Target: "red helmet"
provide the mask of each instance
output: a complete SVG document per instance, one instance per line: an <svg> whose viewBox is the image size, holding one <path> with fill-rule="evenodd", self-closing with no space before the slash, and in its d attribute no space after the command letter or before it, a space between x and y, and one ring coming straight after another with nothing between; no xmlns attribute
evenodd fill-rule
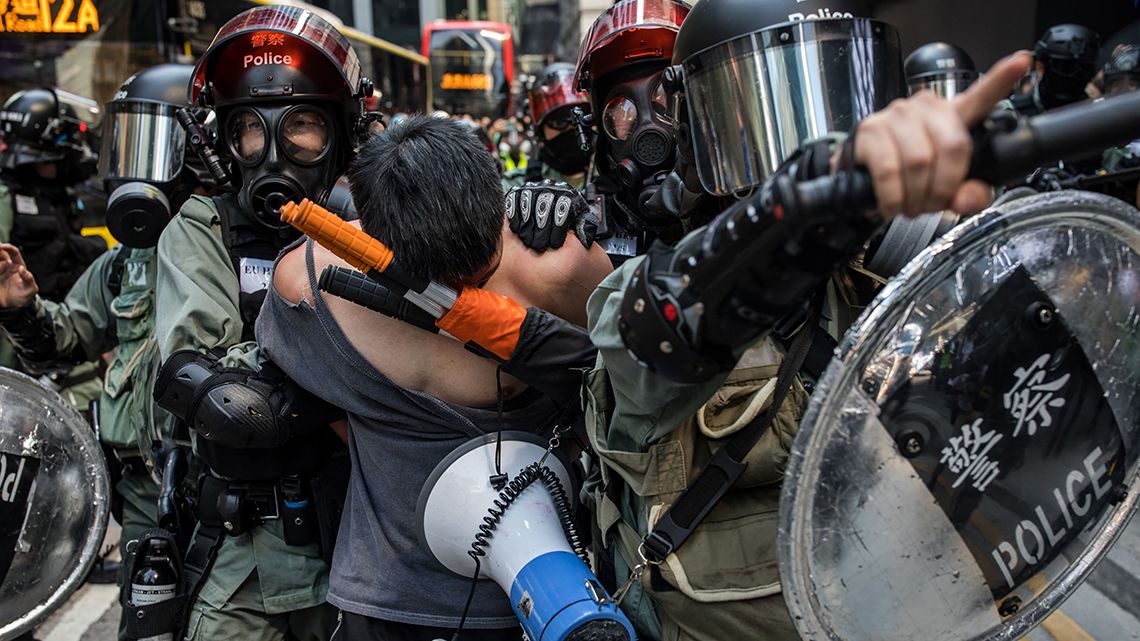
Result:
<svg viewBox="0 0 1140 641"><path fill-rule="evenodd" d="M575 68L568 63L554 63L547 66L541 73L537 83L530 92L530 104L532 116L535 124L541 126L546 118L560 108L579 106L589 110L589 99L588 94L574 90Z"/></svg>
<svg viewBox="0 0 1140 641"><path fill-rule="evenodd" d="M315 13L293 6L272 5L252 8L233 18L222 27L195 67L189 94L190 103L214 107L235 103L266 99L309 99L332 100L342 103L352 111L359 112L361 99L372 95L371 82L361 76L360 61L347 40L337 29Z"/></svg>
<svg viewBox="0 0 1140 641"><path fill-rule="evenodd" d="M575 87L581 91L589 91L592 84L609 73L630 64L651 61L660 61L667 65L671 62L674 43L681 24L690 9L690 5L678 0L619 0L597 18L584 39L576 67Z"/></svg>

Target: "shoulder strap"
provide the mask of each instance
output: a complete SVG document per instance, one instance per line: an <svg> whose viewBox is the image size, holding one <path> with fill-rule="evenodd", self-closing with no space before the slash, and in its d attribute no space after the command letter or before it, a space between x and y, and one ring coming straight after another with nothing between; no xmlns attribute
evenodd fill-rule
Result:
<svg viewBox="0 0 1140 641"><path fill-rule="evenodd" d="M125 264L132 252L132 248L123 246L112 260L110 269L107 280L107 285L111 293L113 298L120 295L122 287L122 276Z"/></svg>
<svg viewBox="0 0 1140 641"><path fill-rule="evenodd" d="M778 370L775 388L771 403L760 417L731 437L725 445L719 449L680 496L662 516L654 528L644 537L641 549L649 563L659 563L683 544L703 521L745 469L744 458L769 427L780 409L809 352L816 335L812 328L818 324L824 297L818 293L812 301L808 319L809 323L799 331Z"/></svg>
<svg viewBox="0 0 1140 641"><path fill-rule="evenodd" d="M232 206L232 202L224 196L214 196L212 200L217 208L219 220L221 225L223 245L230 258L235 273L240 275L240 257L235 249L240 245L242 240L240 230L243 224L244 213L240 207Z"/></svg>

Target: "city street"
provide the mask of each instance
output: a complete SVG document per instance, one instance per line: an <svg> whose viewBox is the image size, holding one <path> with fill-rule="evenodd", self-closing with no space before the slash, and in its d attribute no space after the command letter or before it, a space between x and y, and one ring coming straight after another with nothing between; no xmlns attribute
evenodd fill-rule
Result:
<svg viewBox="0 0 1140 641"><path fill-rule="evenodd" d="M1111 552L1107 560L1103 561L1090 578L1061 609L1027 637L1026 641L1140 641L1140 520L1134 520ZM85 585L40 629L35 638L41 641L108 641L115 638L120 610L115 585ZM118 528L113 526L108 536L108 543L118 538Z"/></svg>

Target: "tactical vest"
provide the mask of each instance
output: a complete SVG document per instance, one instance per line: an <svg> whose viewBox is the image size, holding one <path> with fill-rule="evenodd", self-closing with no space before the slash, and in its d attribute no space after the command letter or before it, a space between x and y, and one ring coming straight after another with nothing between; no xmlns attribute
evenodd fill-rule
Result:
<svg viewBox="0 0 1140 641"><path fill-rule="evenodd" d="M155 314L155 287L157 272L156 248L133 248L121 247L113 258L106 288L111 292L110 311L115 320L117 347L104 377L103 400L99 407L100 441L119 449L136 448L148 455L155 442L163 438L172 417L153 402L153 392L160 356L154 332Z"/></svg>
<svg viewBox="0 0 1140 641"><path fill-rule="evenodd" d="M36 277L41 295L50 300L63 300L72 286L91 263L107 249L106 243L98 237L87 238L79 234L79 206L77 197L71 189L57 185L37 185L7 180L13 212L13 226L10 239L20 249L28 268Z"/></svg>
<svg viewBox="0 0 1140 641"><path fill-rule="evenodd" d="M753 638L791 639L796 637L780 593L776 545L780 488L792 442L808 400L808 394L797 377L770 427L746 457L747 469L687 541L660 565L643 574L639 587L652 598L660 625L660 639L706 641ZM765 340L747 351L713 397L661 441L639 452L610 448L614 403L608 372L602 367L590 372L585 389L587 433L601 463L601 482L593 493L598 540L620 557L618 565L627 571L639 562L638 547L643 537L725 441L760 416L771 400L782 355L773 340ZM651 606L642 600L623 605L643 630L652 630L654 614L638 611ZM627 578L619 571L618 585Z"/></svg>
<svg viewBox="0 0 1140 641"><path fill-rule="evenodd" d="M273 263L280 251L299 237L299 233L291 229L274 232L256 222L253 217L241 208L235 194L224 194L212 198L220 217L223 242L239 280L239 310L243 326L242 341L254 341L254 325L266 295Z"/></svg>
<svg viewBox="0 0 1140 641"><path fill-rule="evenodd" d="M239 312L243 324L242 341L254 341L255 323L268 290L273 262L281 250L298 237L291 229L276 233L266 229L241 208L234 194L224 194L212 198L221 222L223 244L229 255L239 282ZM241 449L229 448L203 438L196 439L195 451L217 475L234 480L255 481L275 479L296 474L312 474L323 467L332 453L343 450L344 445L331 429L322 429L292 439L281 447L270 449Z"/></svg>

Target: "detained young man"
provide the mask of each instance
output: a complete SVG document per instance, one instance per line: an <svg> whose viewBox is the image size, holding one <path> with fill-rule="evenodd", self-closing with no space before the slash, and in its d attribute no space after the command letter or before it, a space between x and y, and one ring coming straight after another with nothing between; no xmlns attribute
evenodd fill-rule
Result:
<svg viewBox="0 0 1140 641"><path fill-rule="evenodd" d="M496 362L471 353L451 337L426 332L317 290L317 277L327 265L348 266L314 241L305 241L279 258L256 335L273 360L301 386L348 411L352 477L333 564L328 601L342 610L342 623L334 639L450 639L471 583L439 566L419 541L415 511L420 489L436 465L464 442L497 430L522 430L548 437L565 405L578 402L580 368L592 366L595 352L584 329L586 298L611 269L602 249L573 241L541 254L527 250L504 223L504 201L494 160L462 127L445 120L417 117L402 122L373 137L360 152L348 174L362 229L391 248L407 272L455 288L480 287L513 299L527 308L515 349L501 369L502 411L499 419ZM506 595L495 584L481 583L465 624L465 639L518 640L522 636Z"/></svg>

